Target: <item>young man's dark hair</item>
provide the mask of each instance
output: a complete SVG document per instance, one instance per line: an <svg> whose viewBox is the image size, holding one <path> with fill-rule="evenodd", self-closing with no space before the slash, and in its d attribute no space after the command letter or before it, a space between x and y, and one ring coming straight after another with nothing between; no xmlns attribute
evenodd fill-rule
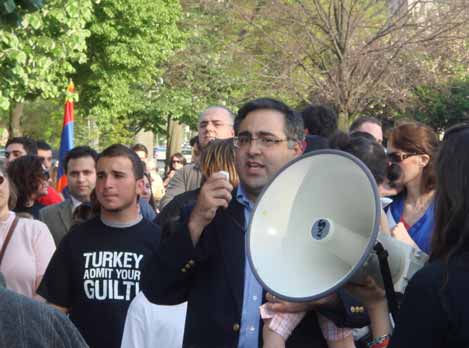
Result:
<svg viewBox="0 0 469 348"><path fill-rule="evenodd" d="M38 151L39 150L49 151L48 150L52 151L52 149L51 147L46 141L42 140L37 140L36 143Z"/></svg>
<svg viewBox="0 0 469 348"><path fill-rule="evenodd" d="M65 157L63 167L66 174L68 168L68 164L70 160L75 159L86 157L92 157L95 162L96 162L98 157L98 153L95 150L88 146L78 146L69 151Z"/></svg>
<svg viewBox="0 0 469 348"><path fill-rule="evenodd" d="M100 158L107 157L126 157L131 161L134 175L136 179L143 179L144 173L144 167L143 163L135 152L127 147L121 144L114 144L102 151L97 158L97 162Z"/></svg>
<svg viewBox="0 0 469 348"><path fill-rule="evenodd" d="M257 110L274 110L283 114L285 118L285 133L288 140L296 141L300 141L304 139L304 126L301 117L298 113L282 102L271 98L261 98L249 102L243 105L239 110L234 125L236 134L238 134L239 126L248 114Z"/></svg>
<svg viewBox="0 0 469 348"><path fill-rule="evenodd" d="M357 131L363 124L368 123L372 123L382 127L382 125L381 121L376 118L372 116L362 116L358 118L350 125L349 132L351 133Z"/></svg>
<svg viewBox="0 0 469 348"><path fill-rule="evenodd" d="M22 137L18 137L10 138L7 142L5 146L6 149L10 144L21 144L28 155L37 155L37 151L38 149L36 141L29 137L23 136Z"/></svg>
<svg viewBox="0 0 469 348"><path fill-rule="evenodd" d="M139 151L143 151L146 155L147 158L148 156L148 150L146 146L142 144L139 143L134 145L131 148L131 150L135 152Z"/></svg>
<svg viewBox="0 0 469 348"><path fill-rule="evenodd" d="M338 118L336 112L332 109L326 106L322 105L310 105L301 112L303 119L304 124L304 128L308 130L308 135L318 135L327 138L336 132L338 125Z"/></svg>

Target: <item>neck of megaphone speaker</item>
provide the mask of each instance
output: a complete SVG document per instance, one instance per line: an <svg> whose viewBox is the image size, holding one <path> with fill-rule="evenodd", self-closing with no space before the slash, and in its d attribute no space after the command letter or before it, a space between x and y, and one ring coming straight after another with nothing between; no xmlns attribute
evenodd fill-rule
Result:
<svg viewBox="0 0 469 348"><path fill-rule="evenodd" d="M428 255L418 249L416 249L405 243L394 238L387 234L380 232L375 247L362 267L352 278L352 282L361 283L367 276L371 276L377 283L381 287L385 289L390 309L395 321L397 313L397 303L395 293L403 293L409 281L416 272L423 267L428 260Z"/></svg>

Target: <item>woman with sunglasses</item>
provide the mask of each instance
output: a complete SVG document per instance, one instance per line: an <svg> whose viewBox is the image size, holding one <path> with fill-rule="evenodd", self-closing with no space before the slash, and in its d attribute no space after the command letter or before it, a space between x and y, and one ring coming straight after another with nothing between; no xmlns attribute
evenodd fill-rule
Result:
<svg viewBox="0 0 469 348"><path fill-rule="evenodd" d="M165 188L168 186L169 182L175 174L177 170L181 169L186 163L186 160L184 156L180 153L174 153L170 158L169 167L164 179L163 184Z"/></svg>
<svg viewBox="0 0 469 348"><path fill-rule="evenodd" d="M8 174L15 186L17 191L17 202L13 210L17 213L25 214L23 216L31 216L35 219L39 219L39 211L45 206L37 201L38 198L48 193L48 172L44 167L40 158L36 156L27 155L18 158L11 162L10 163L7 170Z"/></svg>
<svg viewBox="0 0 469 348"><path fill-rule="evenodd" d="M360 287L354 286L349 289L362 299L368 310L375 344L370 347L388 347L405 348L409 347L442 348L469 347L469 302L466 297L469 291L469 157L466 152L469 147L469 123L455 126L446 131L436 165L435 225L429 262L413 276L407 287L392 337L387 305L383 291L377 288L370 279L367 285Z"/></svg>
<svg viewBox="0 0 469 348"><path fill-rule="evenodd" d="M16 200L16 194L14 185L6 174L4 170L0 170L0 271L5 277L7 288L30 298L42 299L36 292L37 288L40 283L46 268L55 250L55 244L51 234L47 226L43 223L36 220L18 217L11 209L15 206ZM20 159L17 159L10 164L11 165Z"/></svg>
<svg viewBox="0 0 469 348"><path fill-rule="evenodd" d="M439 142L436 134L431 128L419 123L404 123L393 129L389 137L387 151L390 162L397 165L401 168L402 174L397 183L403 188L401 193L395 197L389 208L388 214L392 235L400 240L429 253L431 236L434 224L433 214L434 208L435 176L434 169L435 156Z"/></svg>

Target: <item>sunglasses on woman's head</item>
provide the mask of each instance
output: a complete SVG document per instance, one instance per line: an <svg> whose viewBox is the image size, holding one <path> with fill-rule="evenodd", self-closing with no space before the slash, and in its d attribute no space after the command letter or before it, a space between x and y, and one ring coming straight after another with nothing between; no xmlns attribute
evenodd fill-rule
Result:
<svg viewBox="0 0 469 348"><path fill-rule="evenodd" d="M399 163L410 157L415 156L420 154L416 153L395 152L390 152L392 153L388 153L387 156L390 161L394 163Z"/></svg>

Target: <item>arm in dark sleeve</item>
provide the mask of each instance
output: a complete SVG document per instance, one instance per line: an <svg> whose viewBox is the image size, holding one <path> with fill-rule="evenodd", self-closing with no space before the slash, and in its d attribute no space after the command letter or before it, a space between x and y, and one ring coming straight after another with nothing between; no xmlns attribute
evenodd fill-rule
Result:
<svg viewBox="0 0 469 348"><path fill-rule="evenodd" d="M173 230L169 233L161 232L169 236L161 241L158 251L146 265L142 274L141 287L143 292L150 302L166 305L172 305L181 303L187 300L187 295L192 283L192 279L196 274L198 267L206 260L206 236L208 231L204 231L201 238L195 247L194 247L187 224L180 222L167 224L163 229L168 228Z"/></svg>
<svg viewBox="0 0 469 348"><path fill-rule="evenodd" d="M433 348L446 346L446 337L448 333L448 316L443 307L438 294L438 287L441 287L441 282L435 281L426 268L414 276L407 287L394 332L389 347L410 348L418 347Z"/></svg>
<svg viewBox="0 0 469 348"><path fill-rule="evenodd" d="M70 309L72 304L72 298L73 286L71 276L73 272L71 264L71 257L72 253L70 247L70 234L67 234L57 248L50 261L40 284L38 288L37 293L43 297L48 302L58 306Z"/></svg>
<svg viewBox="0 0 469 348"><path fill-rule="evenodd" d="M348 291L344 289L337 290L337 301L332 305L326 305L318 307L317 311L332 321L339 327L356 328L360 328L369 325L369 318L363 305L353 297L352 297Z"/></svg>

